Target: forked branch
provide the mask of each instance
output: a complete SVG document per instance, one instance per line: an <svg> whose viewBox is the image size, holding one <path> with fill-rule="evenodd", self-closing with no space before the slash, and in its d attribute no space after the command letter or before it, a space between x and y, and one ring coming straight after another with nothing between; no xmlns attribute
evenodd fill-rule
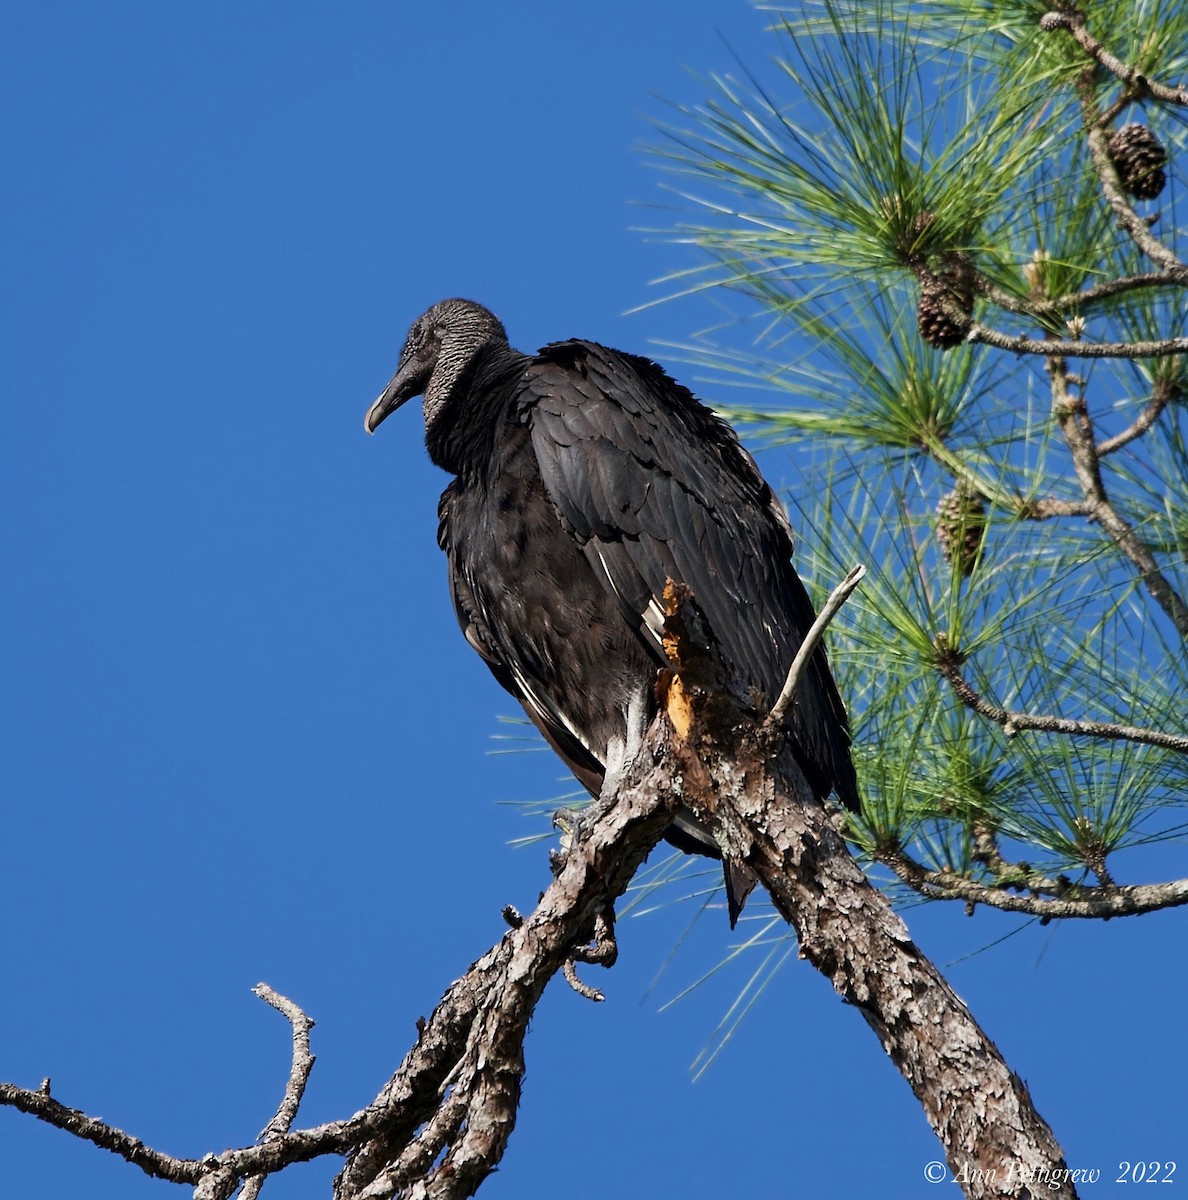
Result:
<svg viewBox="0 0 1188 1200"><path fill-rule="evenodd" d="M302 1130L288 1131L311 1060L305 1040L309 1018L264 996L289 1017L294 1029L294 1061L282 1106L259 1144L194 1159L176 1158L145 1146L138 1138L59 1103L47 1093L0 1083L0 1104L12 1106L109 1150L157 1178L194 1187L196 1200L227 1200L241 1181L264 1178L291 1165L328 1154L349 1156L335 1186L336 1200L358 1200L365 1196L469 1197L500 1160L513 1126L524 1068L523 1042L531 1015L549 979L574 958L607 962L608 923L601 917L623 891L669 821L664 796L648 779L657 753L664 752L666 728L661 721L651 731L610 810L587 823L534 912L523 919L451 986L429 1019L418 1022L418 1039L393 1076L372 1103L349 1119ZM586 954L580 948L593 936L597 944Z"/></svg>
<svg viewBox="0 0 1188 1200"><path fill-rule="evenodd" d="M1040 19L1040 27L1049 31L1059 29L1066 29L1090 57L1128 86L1136 99L1148 95L1168 103L1188 105L1188 86L1168 86L1148 77L1132 65L1126 63L1113 54L1095 37L1090 33L1083 15L1075 11L1050 11Z"/></svg>
<svg viewBox="0 0 1188 1200"><path fill-rule="evenodd" d="M296 1132L285 1130L311 1060L304 1046L296 1051L285 1100L263 1144L195 1159L174 1159L101 1122L65 1108L44 1093L0 1085L0 1100L114 1151L156 1177L194 1186L196 1200L227 1200L238 1183L326 1153L348 1156L334 1187L336 1200L388 1197L469 1197L500 1161L514 1122L524 1070L523 1037L547 981L576 958L606 958L612 906L666 826L677 803L691 809L727 849L755 871L799 937L802 953L863 1016L917 1095L969 1197L1020 1195L1017 1178L1063 1178L1063 1156L1023 1085L849 854L826 809L815 800L780 731L764 725L725 687L721 659L686 633L705 628L686 589L673 589L667 632L680 672L666 674L665 711L653 722L616 795L583 824L532 915L510 914L511 929L448 990L395 1074L373 1102L350 1119ZM292 1014L295 1045L309 1030ZM1072 1197L1067 1184L1035 1194ZM1009 1161L1015 1167L1008 1180L998 1168Z"/></svg>

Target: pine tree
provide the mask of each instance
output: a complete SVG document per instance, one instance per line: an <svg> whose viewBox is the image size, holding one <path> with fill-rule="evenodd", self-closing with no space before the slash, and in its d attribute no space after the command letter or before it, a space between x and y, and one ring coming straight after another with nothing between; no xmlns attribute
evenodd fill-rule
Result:
<svg viewBox="0 0 1188 1200"><path fill-rule="evenodd" d="M692 352L726 383L742 379L785 397L782 408L731 410L762 437L811 445L813 473L790 497L801 533L800 563L825 587L855 561L872 573L831 631L831 651L852 716L866 809L848 835L907 890L1048 917L1136 913L1188 900L1188 880L1139 886L1111 863L1118 851L1179 837L1188 782L1188 419L1188 273L1183 182L1188 65L1188 8L1140 3L938 0L928 5L809 0L783 9L781 77L770 87L723 78L705 108L684 111L664 156L675 171L697 176L708 214L679 228L712 258L712 277L741 319L762 321L761 352L725 352L706 339Z"/></svg>

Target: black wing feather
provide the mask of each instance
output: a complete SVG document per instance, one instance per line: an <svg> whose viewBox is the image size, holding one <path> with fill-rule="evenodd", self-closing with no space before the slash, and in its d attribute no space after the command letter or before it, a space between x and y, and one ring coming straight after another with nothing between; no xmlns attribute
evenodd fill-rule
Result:
<svg viewBox="0 0 1188 1200"><path fill-rule="evenodd" d="M791 563L792 539L781 507L731 429L651 361L579 340L547 346L525 371L517 397L521 420L527 422L543 482L563 521L645 640L649 638L643 618L650 599L659 602L668 577L689 584L731 666L770 704L778 694L791 661L814 616L811 602ZM797 757L817 795L834 790L850 808L858 805L846 717L822 648L814 656L788 723Z"/></svg>

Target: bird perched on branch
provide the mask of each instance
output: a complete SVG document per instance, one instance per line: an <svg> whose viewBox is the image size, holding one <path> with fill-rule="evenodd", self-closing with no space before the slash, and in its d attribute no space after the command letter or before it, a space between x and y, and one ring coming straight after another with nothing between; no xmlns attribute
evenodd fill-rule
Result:
<svg viewBox="0 0 1188 1200"><path fill-rule="evenodd" d="M770 709L815 613L791 562L792 535L782 508L731 428L651 361L583 340L556 341L532 356L512 349L499 318L475 302L449 298L432 306L412 324L394 376L365 416L368 433L412 397L422 396L427 448L432 461L454 477L440 498L438 541L447 556L454 609L468 641L591 795L611 794L657 709L656 672L668 664L661 643L664 587L669 580L688 585L731 672ZM817 646L785 722L793 754L818 800L833 792L852 810L859 805L845 712L821 646ZM677 818L665 836L682 850L723 857L713 837L688 814ZM723 864L732 927L754 879L743 863Z"/></svg>

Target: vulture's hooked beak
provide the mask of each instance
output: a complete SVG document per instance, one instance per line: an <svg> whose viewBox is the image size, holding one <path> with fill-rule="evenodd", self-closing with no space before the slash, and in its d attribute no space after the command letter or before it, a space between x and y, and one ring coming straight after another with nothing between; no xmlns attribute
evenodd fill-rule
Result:
<svg viewBox="0 0 1188 1200"><path fill-rule="evenodd" d="M422 364L413 359L401 364L383 391L368 410L365 419L365 429L369 434L373 433L384 420L410 399L422 393L427 382Z"/></svg>

